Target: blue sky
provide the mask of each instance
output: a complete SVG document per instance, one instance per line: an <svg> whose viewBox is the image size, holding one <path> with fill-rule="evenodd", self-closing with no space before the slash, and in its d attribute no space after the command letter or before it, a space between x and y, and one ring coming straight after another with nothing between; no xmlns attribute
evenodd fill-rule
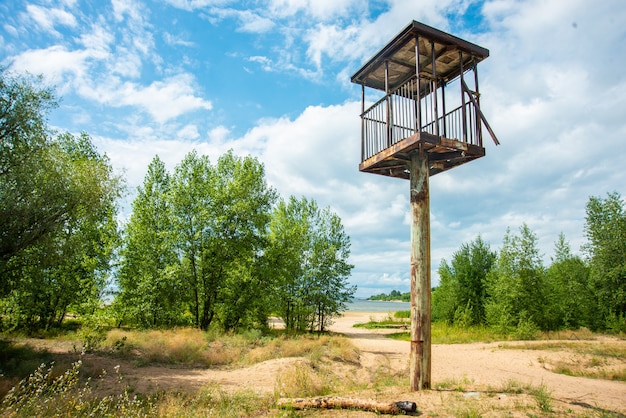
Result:
<svg viewBox="0 0 626 418"><path fill-rule="evenodd" d="M537 235L546 263L550 262L554 242L562 231L577 254L584 243L585 205L589 197L616 191L626 197L626 3L622 0L480 0L365 1L361 0L264 0L241 2L225 0L54 0L14 1L0 3L0 64L12 70L44 75L46 82L55 86L62 103L50 116L50 124L61 130L89 133L100 150L109 156L114 167L126 177L130 193L121 207L126 211L151 159L158 154L171 170L193 148L214 160L231 147L238 154L255 156L265 164L268 182L284 196L306 196L334 209L341 217L352 242L353 283L358 286L357 296L409 288L409 198L407 181L358 172L360 142L360 87L350 84L349 76L413 19L438 28L488 48L492 55L479 66L482 108L503 145L496 147L486 140L487 157L431 178L431 249L434 285L438 279L436 270L442 258L450 259L459 246L480 234L497 250L508 227L515 231L525 222Z"/></svg>

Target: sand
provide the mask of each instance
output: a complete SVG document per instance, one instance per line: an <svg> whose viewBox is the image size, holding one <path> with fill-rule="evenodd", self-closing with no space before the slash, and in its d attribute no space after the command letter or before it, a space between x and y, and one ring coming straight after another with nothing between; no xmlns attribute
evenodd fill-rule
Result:
<svg viewBox="0 0 626 418"><path fill-rule="evenodd" d="M338 395L386 401L410 400L417 403L421 416L446 416L467 415L467 411L494 416L527 416L524 406L536 402L530 395L503 393L508 381L539 388L543 385L549 390L555 410L564 415L582 415L593 416L599 412L608 411L626 414L626 382L568 376L550 371L550 361L572 355L572 352L517 349L504 349L501 343L486 343L439 345L432 345L432 391L410 392L408 385L408 364L410 343L386 338L385 334L395 330L372 330L352 327L356 323L362 323L388 316L382 313L360 313L348 312L336 320L329 330L347 336L360 351L360 365L345 365L345 373L352 379L361 379L366 384L377 373L406 376L406 386L368 388L349 394ZM95 368L107 369L109 373L104 385L116 385L111 372L119 364L123 383L132 388L137 394L163 390L197 390L209 383L227 391L251 390L263 395L273 395L277 377L303 359L283 358L266 361L246 368L226 369L213 369L162 367L157 366L135 367L132 362L87 354L85 361ZM343 416L376 416L372 413L342 411ZM337 416L328 412L320 412L321 416ZM618 344L626 345L626 341L614 340ZM622 364L626 359L615 359ZM342 370L343 365L338 365L337 370ZM511 345L524 343L506 342Z"/></svg>

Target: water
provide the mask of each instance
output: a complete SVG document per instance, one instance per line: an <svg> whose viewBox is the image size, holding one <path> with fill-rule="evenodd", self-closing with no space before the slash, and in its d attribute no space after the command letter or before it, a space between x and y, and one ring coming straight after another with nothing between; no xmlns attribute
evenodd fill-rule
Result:
<svg viewBox="0 0 626 418"><path fill-rule="evenodd" d="M352 302L347 304L347 312L387 312L406 311L410 310L410 302L396 302L380 301L376 301L361 299L354 299Z"/></svg>

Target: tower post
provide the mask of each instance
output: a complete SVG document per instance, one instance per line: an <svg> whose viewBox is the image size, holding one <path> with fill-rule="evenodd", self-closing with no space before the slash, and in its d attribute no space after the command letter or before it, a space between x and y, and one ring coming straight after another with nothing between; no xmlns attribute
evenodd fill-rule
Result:
<svg viewBox="0 0 626 418"><path fill-rule="evenodd" d="M412 216L411 235L411 324L410 336L411 340L410 365L410 385L412 391L430 389L431 385L431 312L430 241L429 196L429 176L428 155L421 146L410 155L410 204Z"/></svg>

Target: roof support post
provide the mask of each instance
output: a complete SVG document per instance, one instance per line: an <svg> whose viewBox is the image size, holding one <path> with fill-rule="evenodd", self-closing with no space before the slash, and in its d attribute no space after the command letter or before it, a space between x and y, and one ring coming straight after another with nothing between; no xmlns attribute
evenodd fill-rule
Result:
<svg viewBox="0 0 626 418"><path fill-rule="evenodd" d="M476 101L480 108L480 97L478 79L477 69L477 65L474 58L473 62L474 78L475 85ZM476 136L477 140L476 145L483 147L482 140L482 131L481 118L476 116Z"/></svg>
<svg viewBox="0 0 626 418"><path fill-rule="evenodd" d="M437 84L436 61L436 54L434 41L431 41L431 45L432 61L431 65L432 67L432 76L433 80L432 81L433 89L432 89L434 97L433 96L434 102L434 132L436 136L440 136L439 130L438 105L437 94L438 88Z"/></svg>
<svg viewBox="0 0 626 418"><path fill-rule="evenodd" d="M441 83L442 111L442 123L443 137L447 138L446 117L446 108L445 93L445 89L446 85L445 81L442 81Z"/></svg>
<svg viewBox="0 0 626 418"><path fill-rule="evenodd" d="M410 203L412 215L411 234L411 324L410 337L411 341L410 364L410 384L413 391L431 388L431 283L430 270L431 266L430 257L429 172L428 155L421 146L410 155Z"/></svg>
<svg viewBox="0 0 626 418"><path fill-rule="evenodd" d="M363 82L361 85L362 100L361 101L361 161L365 160L366 151L365 150L365 140L366 136L365 131L365 119L364 121L365 113L365 85Z"/></svg>
<svg viewBox="0 0 626 418"><path fill-rule="evenodd" d="M420 66L419 43L419 36L417 33L415 36L415 56L416 61L415 65L416 71L416 95L414 99L415 101L415 113L416 111L415 120L415 132L418 133L421 131L421 95L420 97L421 87L420 73L421 69Z"/></svg>
<svg viewBox="0 0 626 418"><path fill-rule="evenodd" d="M461 90L461 98L462 106L461 104L462 112L462 120L463 142L467 142L467 115L465 97L465 92L463 88L464 82L464 76L463 71L464 73L463 62L463 55L462 51L459 51L460 78Z"/></svg>
<svg viewBox="0 0 626 418"><path fill-rule="evenodd" d="M389 83L389 61L385 59L385 91L386 95L385 99L386 103L386 142L388 148L392 145L392 112L393 112L390 94Z"/></svg>

